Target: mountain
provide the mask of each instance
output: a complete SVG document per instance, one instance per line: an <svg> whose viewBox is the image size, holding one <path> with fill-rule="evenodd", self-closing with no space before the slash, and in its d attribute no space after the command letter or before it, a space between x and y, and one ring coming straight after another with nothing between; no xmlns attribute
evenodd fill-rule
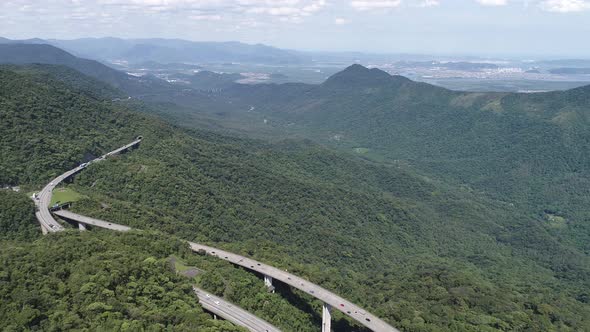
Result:
<svg viewBox="0 0 590 332"><path fill-rule="evenodd" d="M309 61L307 57L295 52L276 48L260 44L247 44L236 42L196 42L177 39L129 39L107 38L87 38L72 40L49 40L52 44L85 57L103 60L122 60L132 63L139 63L149 61L159 62L164 64L177 62L196 63L205 63L242 62L246 63L291 64Z"/></svg>
<svg viewBox="0 0 590 332"><path fill-rule="evenodd" d="M367 88L388 86L394 84L400 84L408 80L405 78L400 76L394 77L383 71L376 68L370 69L358 64L354 64L346 69L331 76L321 85L329 88L348 89Z"/></svg>
<svg viewBox="0 0 590 332"><path fill-rule="evenodd" d="M122 90L128 94L134 95L172 89L166 82L150 76L142 77L135 77L111 68L97 61L80 58L76 57L71 54L51 45L43 44L33 44L12 43L8 44L0 44L0 64L30 64L34 63L60 65L66 66L111 85L114 87Z"/></svg>
<svg viewBox="0 0 590 332"><path fill-rule="evenodd" d="M590 68L557 68L548 70L551 74L557 74L562 75L560 74L569 75L589 75L590 73Z"/></svg>
<svg viewBox="0 0 590 332"><path fill-rule="evenodd" d="M48 44L48 42L42 39L36 38L29 39L23 40L13 40L1 37L0 38L0 44Z"/></svg>
<svg viewBox="0 0 590 332"><path fill-rule="evenodd" d="M211 115L219 125L256 135L263 133L269 138L306 137L338 149L376 161L417 170L432 178L441 179L515 205L544 224L557 213L566 223L548 230L556 237L573 238L581 250L590 251L589 222L590 215L584 207L590 205L590 198L586 193L590 167L590 86L565 91L529 94L503 93L472 93L452 91L388 74L379 70L353 65L318 85L293 84L231 85L216 95L218 107ZM198 99L177 99L185 107L199 103ZM183 110L184 126L191 126L189 111ZM193 126L202 125L195 119ZM203 109L192 111L202 113Z"/></svg>
<svg viewBox="0 0 590 332"><path fill-rule="evenodd" d="M149 104L114 102L70 85L85 78L64 80L39 65L32 67L0 67L0 143L2 183L19 184L25 192L35 190L59 173L142 134L144 138L139 150L90 166L66 186L83 197L71 207L81 213L156 232L151 234L107 235L103 232L57 234L29 244L18 243L1 252L11 271L29 271L1 276L0 324L13 328L27 324L32 328L47 329L54 323L60 328L92 328L101 314L107 326L120 327L132 312L142 323L183 322L169 307L169 302L179 303L185 312L196 305L184 293L183 282L166 273L165 258L172 254L182 256L183 250L172 236L209 243L251 256L311 279L361 304L404 331L588 330L590 313L588 299L590 259L575 237L571 236L569 221L558 210L547 210L552 219L541 220L504 201L415 171L405 163L382 163L334 150L305 139L290 139L271 142L221 135L206 131L180 128L143 113ZM455 98L462 95L353 66L364 75L365 89L337 88L341 85L262 85L259 89L235 84L221 94L254 92L270 96L277 89L280 94L267 102L284 105L296 99L309 109L262 109L265 117L279 112L294 118L326 117L323 127L338 114L341 119L335 125L345 125L347 120L362 119L348 124L350 132L379 124L394 132L401 129L387 117L371 120L379 103L386 100L384 112L404 113L411 119L429 103L433 104L417 121L433 125L426 115L441 111L433 100L406 100L410 91L417 96L424 87L425 98ZM301 305L306 294L278 288L289 301L265 291L261 280L209 258L183 254L205 272L195 282L213 292L227 296L287 330L307 331L316 330L320 304ZM55 305L60 289L74 295L73 318ZM128 302L132 286L150 292L142 306ZM511 103L533 106L539 97L515 95ZM335 312L337 330L358 329ZM584 89L565 96L583 104ZM133 285L120 283L129 275L144 275ZM142 264L157 264L158 270L141 274ZM59 264L42 264L56 261L44 259L48 253L58 253ZM167 277L162 294L153 283ZM377 90L374 80L387 80L389 85ZM11 217L30 222L33 211L29 205L29 215ZM171 316L151 315L148 307ZM43 316L49 307L60 314ZM243 95L226 101L239 102L247 97ZM408 139L397 143L406 148L411 145ZM338 76L349 81L350 72ZM114 271L105 274L103 265ZM484 110L468 109L480 115ZM328 109L328 99L336 104ZM494 99L503 96L477 96Z"/></svg>

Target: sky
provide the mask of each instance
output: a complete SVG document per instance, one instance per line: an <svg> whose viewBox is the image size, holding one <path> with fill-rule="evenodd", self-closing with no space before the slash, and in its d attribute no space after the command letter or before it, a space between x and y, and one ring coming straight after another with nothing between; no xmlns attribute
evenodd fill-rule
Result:
<svg viewBox="0 0 590 332"><path fill-rule="evenodd" d="M288 49L324 51L358 51L370 53L405 53L498 56L539 56L590 57L590 0L0 0L0 36L13 39L38 38L72 39L86 37L99 37L144 38L151 37L176 38L199 41L239 41L249 43L260 43Z"/></svg>

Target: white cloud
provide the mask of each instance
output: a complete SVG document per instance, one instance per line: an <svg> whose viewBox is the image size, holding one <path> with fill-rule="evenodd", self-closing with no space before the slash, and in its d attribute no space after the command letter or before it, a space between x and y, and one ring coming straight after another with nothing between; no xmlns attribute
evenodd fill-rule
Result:
<svg viewBox="0 0 590 332"><path fill-rule="evenodd" d="M477 0L477 2L485 6L504 6L508 4L508 0Z"/></svg>
<svg viewBox="0 0 590 332"><path fill-rule="evenodd" d="M139 10L143 9L153 11L175 11L190 10L209 11L214 15L222 15L230 13L237 14L267 15L278 17L283 21L287 21L300 19L305 16L309 16L323 9L327 5L326 0L94 0L100 5L118 6L132 8Z"/></svg>
<svg viewBox="0 0 590 332"><path fill-rule="evenodd" d="M590 2L582 0L546 0L541 2L540 7L544 10L552 12L568 13L569 12L578 12L590 9Z"/></svg>
<svg viewBox="0 0 590 332"><path fill-rule="evenodd" d="M424 0L418 4L418 7L434 7L440 5L440 1L438 0Z"/></svg>
<svg viewBox="0 0 590 332"><path fill-rule="evenodd" d="M344 25L350 23L350 21L344 18L335 18L334 20L334 24L339 25Z"/></svg>
<svg viewBox="0 0 590 332"><path fill-rule="evenodd" d="M201 21L219 21L223 18L219 15L192 15L188 17L191 19Z"/></svg>
<svg viewBox="0 0 590 332"><path fill-rule="evenodd" d="M350 6L357 10L361 11L376 10L383 10L395 8L400 6L402 1L400 0L356 0L350 2Z"/></svg>

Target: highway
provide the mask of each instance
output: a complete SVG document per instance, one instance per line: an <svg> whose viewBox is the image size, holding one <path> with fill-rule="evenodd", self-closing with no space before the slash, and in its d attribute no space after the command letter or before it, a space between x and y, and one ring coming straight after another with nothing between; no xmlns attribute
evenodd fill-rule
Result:
<svg viewBox="0 0 590 332"><path fill-rule="evenodd" d="M78 222L89 225L112 230L125 232L131 230L131 228L125 225L115 224L105 221L84 216L73 213L67 210L58 210L53 212L56 215L60 217Z"/></svg>
<svg viewBox="0 0 590 332"><path fill-rule="evenodd" d="M322 301L325 307L335 308L359 323L375 332L400 332L398 330L377 317L351 302L311 282L287 272L249 258L216 248L192 242L188 242L192 250L196 252L202 252L228 261L232 263L257 272L282 282L298 289ZM53 217L48 208L51 198L53 189L63 180L83 170L84 166L79 166L59 176L42 189L35 201L37 209L36 215L44 232L55 232L65 230ZM64 210L58 210L53 213L64 218L84 224L119 231L130 231L131 227L80 215ZM133 142L93 160L91 163L103 160L107 157L121 152L141 142L141 136ZM240 308L234 306L235 312L226 308L225 314L235 316L231 319L240 319L242 313L236 310ZM327 313L329 322L329 310L323 313Z"/></svg>
<svg viewBox="0 0 590 332"><path fill-rule="evenodd" d="M273 278L298 289L326 303L342 312L346 315L375 332L397 332L399 331L369 312L349 301L309 281L287 272L249 258L216 248L192 242L188 242L192 250L198 253L202 252L223 259L232 263ZM118 231L127 231L131 229L130 227L114 223L88 217L64 210L54 211L57 216L62 216L67 219L85 224L92 225Z"/></svg>
<svg viewBox="0 0 590 332"><path fill-rule="evenodd" d="M361 324L376 332L390 332L398 330L362 308L323 288L313 283L282 270L246 257L205 245L189 242L191 249L196 252L203 251L209 254L228 261L234 264L239 265L249 270L255 271L281 281L293 287L297 288L337 309Z"/></svg>
<svg viewBox="0 0 590 332"><path fill-rule="evenodd" d="M87 163L84 167L80 165L75 168L64 173L54 179L48 184L37 194L37 198L34 200L36 207L36 216L42 227L43 233L61 231L65 228L54 219L49 210L53 189L64 180L84 169L88 164L101 161L105 159L109 156L115 155L123 151L140 143L142 137L138 137L136 140L126 145L99 157Z"/></svg>
<svg viewBox="0 0 590 332"><path fill-rule="evenodd" d="M267 322L253 315L241 308L231 303L226 301L222 298L212 295L203 290L193 287L193 289L197 296L202 307L208 311L221 317L237 325L244 327L253 332L281 332L279 329Z"/></svg>
<svg viewBox="0 0 590 332"><path fill-rule="evenodd" d="M256 332L280 332L280 330L269 323L253 315L241 308L216 296L210 294L193 286L193 289L197 295L203 308L235 324ZM80 215L66 210L59 210L52 212L56 215L67 219L85 224L107 229L124 232L132 229L130 227Z"/></svg>

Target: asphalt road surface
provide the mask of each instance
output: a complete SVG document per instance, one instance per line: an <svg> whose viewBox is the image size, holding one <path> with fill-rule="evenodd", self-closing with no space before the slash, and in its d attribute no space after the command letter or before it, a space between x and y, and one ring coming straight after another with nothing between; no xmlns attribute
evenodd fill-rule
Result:
<svg viewBox="0 0 590 332"><path fill-rule="evenodd" d="M304 279L287 272L240 255L235 254L215 248L191 242L188 242L192 250L196 252L202 251L235 264L271 277L303 291L320 300L330 305L333 309L337 309L361 324L376 332L390 332L398 330L364 309L321 287Z"/></svg>
<svg viewBox="0 0 590 332"><path fill-rule="evenodd" d="M61 217L88 225L94 226L107 229L118 231L123 231L123 232L131 230L131 228L124 225L116 224L105 221L84 216L73 213L67 210L58 210L53 212L56 215Z"/></svg>
<svg viewBox="0 0 590 332"><path fill-rule="evenodd" d="M84 169L88 164L101 161L105 159L109 156L115 155L123 151L140 143L142 138L139 138L134 141L124 146L110 152L87 163L84 167L80 165L73 169L62 174L54 179L39 192L36 199L34 199L36 206L36 216L44 232L54 232L61 231L64 229L53 217L49 209L53 189L64 180Z"/></svg>
<svg viewBox="0 0 590 332"><path fill-rule="evenodd" d="M362 308L323 288L304 279L287 272L259 262L249 258L212 247L195 243L189 242L191 249L196 252L203 252L220 258L278 280L303 291L336 309L375 332L400 332L382 320ZM79 166L57 177L42 190L35 201L38 210L36 214L39 221L44 229L50 232L55 232L63 230L62 226L54 219L48 207L51 200L52 191L60 182L86 168ZM65 218L86 224L118 231L129 231L130 227L80 215L64 210L53 212ZM97 162L103 160L107 157L121 152L141 142L141 137L137 140L116 150L110 152L90 162Z"/></svg>
<svg viewBox="0 0 590 332"><path fill-rule="evenodd" d="M267 322L253 315L241 308L231 303L226 301L222 298L213 295L203 290L193 287L193 288L199 299L201 306L208 311L217 315L237 325L244 327L253 332L280 332L279 329Z"/></svg>

